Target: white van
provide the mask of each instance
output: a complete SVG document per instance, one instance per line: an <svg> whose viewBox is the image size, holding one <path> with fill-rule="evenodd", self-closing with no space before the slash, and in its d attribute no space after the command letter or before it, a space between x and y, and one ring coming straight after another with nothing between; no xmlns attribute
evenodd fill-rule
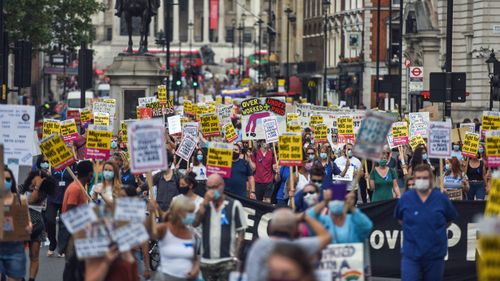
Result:
<svg viewBox="0 0 500 281"><path fill-rule="evenodd" d="M67 104L69 108L81 108L80 104L81 92L79 91L72 91L67 94ZM86 91L85 96L85 107L89 107L92 103L92 101L94 97L94 93L91 91Z"/></svg>

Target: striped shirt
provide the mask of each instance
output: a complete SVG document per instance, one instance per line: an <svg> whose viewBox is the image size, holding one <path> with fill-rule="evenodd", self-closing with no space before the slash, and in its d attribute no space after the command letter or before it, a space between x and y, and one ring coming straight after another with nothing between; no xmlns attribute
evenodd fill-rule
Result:
<svg viewBox="0 0 500 281"><path fill-rule="evenodd" d="M201 262L211 264L232 260L237 255L235 247L235 241L237 232L243 231L247 227L245 214L243 207L239 201L227 197L217 211L212 201L207 208L204 216L201 221L202 229L202 255Z"/></svg>

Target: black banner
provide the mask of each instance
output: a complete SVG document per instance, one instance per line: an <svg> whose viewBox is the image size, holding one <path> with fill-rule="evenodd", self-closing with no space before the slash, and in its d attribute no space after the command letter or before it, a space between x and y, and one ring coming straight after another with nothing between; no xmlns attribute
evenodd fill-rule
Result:
<svg viewBox="0 0 500 281"><path fill-rule="evenodd" d="M477 216L484 213L485 201L452 201L459 214L458 218L448 227L448 255L446 260L444 280L453 281L477 280L476 268L478 229L477 225L474 221ZM401 227L392 215L398 200L391 200L363 205L359 208L370 217L374 225L373 231L369 237L371 266L372 276L391 278L400 278L400 269L401 257L400 253L402 237ZM275 207L271 205L232 195L229 196L241 202L248 214L248 227L245 240L253 240L259 237L267 237L267 227L271 213Z"/></svg>

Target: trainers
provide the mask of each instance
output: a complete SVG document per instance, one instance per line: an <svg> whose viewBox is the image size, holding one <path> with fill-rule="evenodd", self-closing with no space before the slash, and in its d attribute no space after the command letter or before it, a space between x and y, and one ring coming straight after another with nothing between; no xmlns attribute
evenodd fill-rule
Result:
<svg viewBox="0 0 500 281"><path fill-rule="evenodd" d="M62 254L58 254L57 257L60 258L64 258L65 256L65 255L63 252Z"/></svg>
<svg viewBox="0 0 500 281"><path fill-rule="evenodd" d="M47 255L47 257L53 257L54 255L54 251L52 251L48 250Z"/></svg>

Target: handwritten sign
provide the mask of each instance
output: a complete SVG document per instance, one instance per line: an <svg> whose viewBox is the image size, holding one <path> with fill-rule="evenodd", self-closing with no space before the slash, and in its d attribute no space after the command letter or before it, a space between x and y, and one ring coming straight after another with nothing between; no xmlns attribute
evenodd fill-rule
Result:
<svg viewBox="0 0 500 281"><path fill-rule="evenodd" d="M76 162L73 154L66 145L62 139L59 134L54 134L44 139L40 145L40 148L43 154L48 160L54 171L59 171L72 164Z"/></svg>
<svg viewBox="0 0 500 281"><path fill-rule="evenodd" d="M128 125L128 130L129 150L131 158L131 169L133 173L143 173L154 170L161 170L168 167L165 143L165 130L161 120L155 120L151 120L134 122Z"/></svg>
<svg viewBox="0 0 500 281"><path fill-rule="evenodd" d="M105 160L109 159L110 155L111 144L112 138L112 131L90 130L87 131L86 145L87 149L86 150L86 158L89 159L101 160Z"/></svg>
<svg viewBox="0 0 500 281"><path fill-rule="evenodd" d="M174 135L182 133L181 120L180 115L176 115L168 117L167 118L167 119L169 134Z"/></svg>
<svg viewBox="0 0 500 281"><path fill-rule="evenodd" d="M110 124L110 116L108 113L100 112L96 112L98 113L94 113L94 123L92 124L96 125L109 126Z"/></svg>
<svg viewBox="0 0 500 281"><path fill-rule="evenodd" d="M214 174L220 174L223 178L227 178L231 177L232 160L233 148L233 144L222 143L210 142L208 147L207 166L207 175Z"/></svg>
<svg viewBox="0 0 500 281"><path fill-rule="evenodd" d="M71 209L66 212L61 214L61 218L68 231L73 234L83 229L88 225L92 223L97 221L97 217L95 213L92 208L87 203L76 208Z"/></svg>
<svg viewBox="0 0 500 281"><path fill-rule="evenodd" d="M365 280L364 267L364 248L362 243L351 243L347 244L330 244L327 248L322 251L321 259L319 267L320 270L327 270L331 272L331 280L339 281L340 280ZM349 267L346 270L345 264Z"/></svg>
<svg viewBox="0 0 500 281"><path fill-rule="evenodd" d="M128 197L120 197L115 200L114 220L119 221L127 221L136 222L140 223L145 221L146 215L146 202L140 198Z"/></svg>
<svg viewBox="0 0 500 281"><path fill-rule="evenodd" d="M79 136L78 131L76 124L75 119L68 119L61 122L61 127L60 125L61 131L61 135L64 141L67 142L77 140Z"/></svg>
<svg viewBox="0 0 500 281"><path fill-rule="evenodd" d="M451 154L451 124L448 122L430 122L429 129L430 134L428 140L429 138L428 154L430 158L450 158Z"/></svg>
<svg viewBox="0 0 500 281"><path fill-rule="evenodd" d="M232 123L230 122L224 125L222 129L226 140L229 143L233 143L238 137L237 133Z"/></svg>
<svg viewBox="0 0 500 281"><path fill-rule="evenodd" d="M183 124L183 131L182 129L183 136L190 135L194 138L197 138L198 136L198 129L199 123L195 122L189 122Z"/></svg>
<svg viewBox="0 0 500 281"><path fill-rule="evenodd" d="M314 126L314 139L315 143L324 143L328 142L328 126L325 124L318 124Z"/></svg>
<svg viewBox="0 0 500 281"><path fill-rule="evenodd" d="M486 136L485 141L486 151L488 166L490 168L495 168L500 167L500 130L496 130L492 131L486 131Z"/></svg>
<svg viewBox="0 0 500 281"><path fill-rule="evenodd" d="M131 223L118 228L111 231L110 235L112 239L118 246L119 251L124 252L128 251L136 247L149 240L149 236L143 224L139 223Z"/></svg>
<svg viewBox="0 0 500 281"><path fill-rule="evenodd" d="M278 146L279 148L278 153L280 166L301 166L303 158L302 147L302 139L300 134L287 133L279 136Z"/></svg>
<svg viewBox="0 0 500 281"><path fill-rule="evenodd" d="M383 147L385 143L387 135L394 121L394 117L387 113L368 111L362 123L357 136L356 143L353 148L354 155L368 159L377 160L381 158L383 151ZM340 122L341 118L338 119L339 134L340 136ZM349 124L349 119L346 123Z"/></svg>
<svg viewBox="0 0 500 281"><path fill-rule="evenodd" d="M392 126L392 130L393 142L394 146L407 145L409 141L408 130L408 126L407 122L394 122Z"/></svg>
<svg viewBox="0 0 500 281"><path fill-rule="evenodd" d="M203 136L206 137L220 136L220 131L221 131L220 127L219 118L214 114L205 114L200 117L201 129Z"/></svg>
<svg viewBox="0 0 500 281"><path fill-rule="evenodd" d="M418 146L422 145L426 145L426 143L422 136L421 135L417 135L409 139L409 144L413 152L414 151L418 148Z"/></svg>
<svg viewBox="0 0 500 281"><path fill-rule="evenodd" d="M153 96L149 97L144 97L138 98L138 106L140 107L144 107L148 104L151 103L156 102L158 101L157 97Z"/></svg>
<svg viewBox="0 0 500 281"><path fill-rule="evenodd" d="M75 250L78 257L80 259L95 257L101 257L106 255L109 250L109 246L111 243L110 239L104 235L100 237L85 238L81 239L74 239Z"/></svg>
<svg viewBox="0 0 500 281"><path fill-rule="evenodd" d="M409 130L409 137L413 137L417 135L421 135L423 138L427 138L427 135L428 125L430 121L429 112L413 112L409 114L410 125Z"/></svg>
<svg viewBox="0 0 500 281"><path fill-rule="evenodd" d="M113 99L109 99L103 102L97 102L92 105L92 109L95 117L96 112L97 113L107 113L110 118L114 118L115 117L116 109L116 101Z"/></svg>
<svg viewBox="0 0 500 281"><path fill-rule="evenodd" d="M267 105L268 110L276 114L281 116L285 116L286 110L286 103L283 101L277 99L271 98L266 98L265 104Z"/></svg>
<svg viewBox="0 0 500 281"><path fill-rule="evenodd" d="M259 98L252 98L250 99L249 99L242 101L240 105L241 107L241 114L244 115L250 115L254 113L260 112L265 110L264 105L260 103L260 102Z"/></svg>
<svg viewBox="0 0 500 281"><path fill-rule="evenodd" d="M479 134L471 133L465 133L462 148L462 155L466 157L473 157L473 158L477 157L478 150L479 148L480 136Z"/></svg>
<svg viewBox="0 0 500 281"><path fill-rule="evenodd" d="M60 134L60 121L55 119L44 119L43 122L42 134L42 138L46 138L53 134Z"/></svg>
<svg viewBox="0 0 500 281"><path fill-rule="evenodd" d="M231 122L231 118L233 107L233 105L217 105L217 115L219 118L221 125L223 125Z"/></svg>
<svg viewBox="0 0 500 281"><path fill-rule="evenodd" d="M191 136L193 135L186 134L182 139L180 144L176 152L176 155L180 157L186 161L190 161L189 160L196 147L197 142L195 137Z"/></svg>
<svg viewBox="0 0 500 281"><path fill-rule="evenodd" d="M264 126L265 138L267 144L272 143L278 142L278 138L279 134L278 124L276 119L273 115L272 117L267 117L262 120Z"/></svg>

